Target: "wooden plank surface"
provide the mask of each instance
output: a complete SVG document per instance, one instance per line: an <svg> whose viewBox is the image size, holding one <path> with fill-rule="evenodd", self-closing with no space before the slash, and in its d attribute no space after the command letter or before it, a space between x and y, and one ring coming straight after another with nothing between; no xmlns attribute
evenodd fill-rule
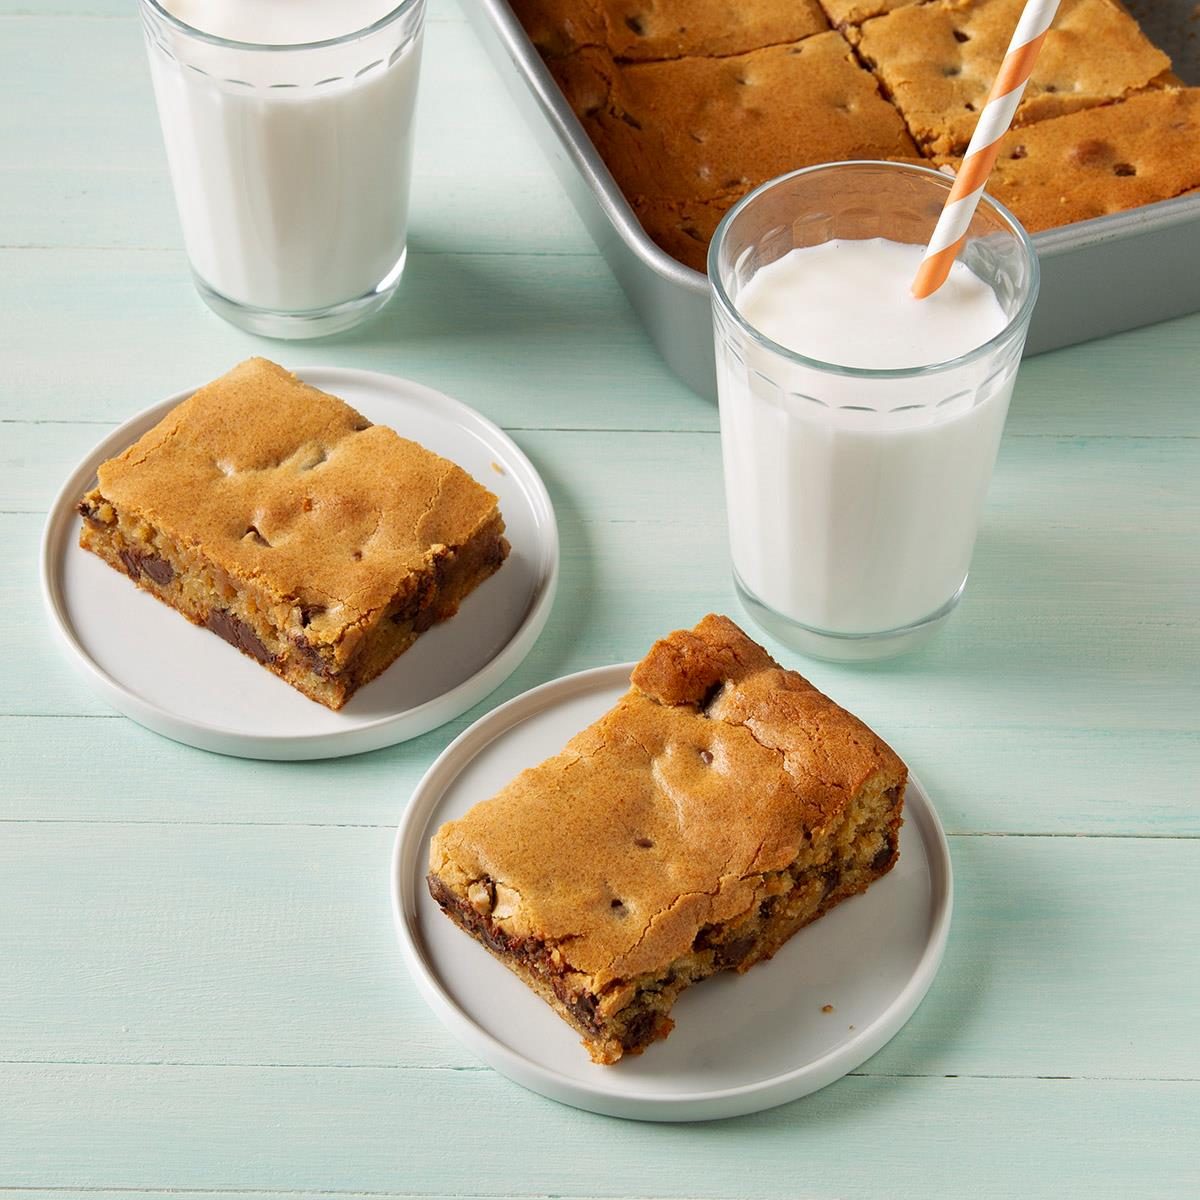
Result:
<svg viewBox="0 0 1200 1200"><path fill-rule="evenodd" d="M888 736L926 783L950 834L958 895L947 959L931 993L902 1034L852 1076L804 1101L738 1121L670 1128L607 1120L548 1103L481 1067L434 1019L400 966L388 915L387 859L394 826L416 780L449 739L496 702L563 672L639 656L652 638L713 608L739 615L728 576L716 408L683 389L657 357L452 2L431 4L418 131L410 267L399 297L380 318L338 339L280 346L229 328L201 306L187 277L132 0L0 0L0 584L0 643L9 648L0 714L0 1196L101 1196L710 1197L1193 1197L1200 1194L1199 890L1200 658L1200 315L1030 360L1022 367L965 602L940 640L918 655L866 669L804 662L805 673ZM49 501L72 466L119 421L251 353L397 372L458 396L510 430L548 481L563 538L562 587L548 627L525 664L475 711L411 743L354 759L292 765L223 759L162 740L117 716L89 691L56 647L39 606L37 548Z"/></svg>
<svg viewBox="0 0 1200 1200"><path fill-rule="evenodd" d="M132 823L6 822L0 852L0 911L23 911L23 921L0 931L0 1063L394 1067L476 1069L478 1060L445 1034L405 975L391 927L388 874L393 828L335 824L307 826L177 823L165 820ZM1200 839L982 836L953 838L957 918L939 981L906 1030L860 1070L867 1074L1165 1079L1200 1079L1200 1041L1191 1035L1200 1002L1200 964L1185 946L1200 924ZM79 902L64 901L61 868L66 864ZM53 963L27 953L31 944L56 947ZM136 864L138 873L113 872L113 864Z"/></svg>

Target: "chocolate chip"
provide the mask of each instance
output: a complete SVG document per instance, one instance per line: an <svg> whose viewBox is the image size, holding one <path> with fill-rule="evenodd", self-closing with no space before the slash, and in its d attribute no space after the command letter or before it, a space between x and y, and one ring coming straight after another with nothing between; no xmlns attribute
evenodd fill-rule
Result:
<svg viewBox="0 0 1200 1200"><path fill-rule="evenodd" d="M311 606L301 606L301 623L302 627L308 627L314 618L326 611L325 606L319 605L313 605Z"/></svg>
<svg viewBox="0 0 1200 1200"><path fill-rule="evenodd" d="M434 625L438 618L438 611L436 606L431 604L417 614L412 624L413 632L418 634L423 633Z"/></svg>
<svg viewBox="0 0 1200 1200"><path fill-rule="evenodd" d="M957 42L961 44L970 41L970 35L961 30L955 29L953 32L954 37Z"/></svg>
<svg viewBox="0 0 1200 1200"><path fill-rule="evenodd" d="M625 906L623 901L619 899L613 899L610 904L610 907L615 910L619 909L624 910Z"/></svg>
<svg viewBox="0 0 1200 1200"><path fill-rule="evenodd" d="M141 556L141 570L157 584L164 587L170 584L176 575L171 563L156 555L146 554Z"/></svg>
<svg viewBox="0 0 1200 1200"><path fill-rule="evenodd" d="M594 1031L598 1031L599 1023L597 1016L598 1008L598 999L594 994L584 991L576 997L566 1002L567 1008L584 1026Z"/></svg>
<svg viewBox="0 0 1200 1200"><path fill-rule="evenodd" d="M274 657L250 626L239 617L222 609L211 609L204 621L205 626L224 640L261 663L274 662Z"/></svg>
<svg viewBox="0 0 1200 1200"><path fill-rule="evenodd" d="M85 499L79 502L77 509L78 512L92 528L100 530L105 528L105 523L101 521L98 514L98 510L94 507Z"/></svg>
<svg viewBox="0 0 1200 1200"><path fill-rule="evenodd" d="M142 552L132 549L123 549L118 552L130 578L136 581L143 574L161 586L167 586L173 580L175 573L170 563L155 554Z"/></svg>
<svg viewBox="0 0 1200 1200"><path fill-rule="evenodd" d="M511 953L515 942L490 922L483 922L478 931L480 937L486 945L500 953Z"/></svg>
<svg viewBox="0 0 1200 1200"><path fill-rule="evenodd" d="M629 30L639 37L645 36L645 27L641 18L637 16L630 16L625 18L625 24Z"/></svg>
<svg viewBox="0 0 1200 1200"><path fill-rule="evenodd" d="M331 678L336 672L336 668L327 660L319 649L309 643L302 636L294 639L293 644L298 654L312 673L322 678Z"/></svg>
<svg viewBox="0 0 1200 1200"><path fill-rule="evenodd" d="M975 105L969 101L964 104L964 108L966 111L975 112L976 110Z"/></svg>
<svg viewBox="0 0 1200 1200"><path fill-rule="evenodd" d="M754 935L747 935L729 941L716 947L714 957L714 963L720 970L735 966L743 961L755 947L757 940Z"/></svg>
<svg viewBox="0 0 1200 1200"><path fill-rule="evenodd" d="M1023 145L1016 145L1010 153L1010 159L1017 160L1024 159L1027 155L1027 148Z"/></svg>
<svg viewBox="0 0 1200 1200"><path fill-rule="evenodd" d="M875 856L871 864L871 871L880 872L886 869L892 861L897 851L897 846L894 838L888 838L883 847Z"/></svg>
<svg viewBox="0 0 1200 1200"><path fill-rule="evenodd" d="M647 849L652 848L654 844L650 838L646 837L639 837L635 839L635 845L640 848Z"/></svg>
<svg viewBox="0 0 1200 1200"><path fill-rule="evenodd" d="M711 765L714 760L713 754L708 749L701 749L699 752L699 757L705 765Z"/></svg>
<svg viewBox="0 0 1200 1200"><path fill-rule="evenodd" d="M1113 170L1114 175L1124 177L1134 176L1137 174L1136 167L1129 163L1122 162L1114 165Z"/></svg>
<svg viewBox="0 0 1200 1200"><path fill-rule="evenodd" d="M773 915L777 908L780 900L779 896L769 896L760 902L759 907L759 915L764 919L768 919Z"/></svg>

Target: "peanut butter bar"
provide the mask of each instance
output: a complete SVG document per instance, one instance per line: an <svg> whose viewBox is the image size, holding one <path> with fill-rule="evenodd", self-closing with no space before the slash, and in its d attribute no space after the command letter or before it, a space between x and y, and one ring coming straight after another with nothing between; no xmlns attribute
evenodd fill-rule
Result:
<svg viewBox="0 0 1200 1200"><path fill-rule="evenodd" d="M953 156L964 153L1023 8L1024 0L936 0L932 3L906 6L850 32L864 61L875 70L904 117L915 140L928 153ZM1034 68L1013 123L1018 126L1117 100L1158 82L1170 71L1170 59L1145 38L1134 19L1113 0L1063 0Z"/></svg>
<svg viewBox="0 0 1200 1200"><path fill-rule="evenodd" d="M1200 88L1151 90L1114 105L1085 110L1009 132L1001 141L998 158L987 184L988 192L1012 210L1028 231L1035 232L1184 195L1200 187Z"/></svg>
<svg viewBox="0 0 1200 1200"><path fill-rule="evenodd" d="M607 51L587 50L550 64L565 94L626 195L630 198L732 202L752 187L786 171L810 164L841 159L914 155L916 151L896 110L880 96L875 79L856 62L852 49L840 33L829 31L794 43L721 58L694 57L655 63L618 64Z"/></svg>
<svg viewBox="0 0 1200 1200"><path fill-rule="evenodd" d="M709 615L690 631L678 631L657 642L632 674L631 689L608 713L573 738L561 753L519 775L498 793L437 830L430 847L429 889L447 915L519 976L578 1032L594 1062L610 1064L668 1035L673 1025L668 1011L686 986L727 968L742 972L779 949L796 931L887 872L896 863L906 768L883 741L795 672L785 670L726 617Z"/></svg>
<svg viewBox="0 0 1200 1200"><path fill-rule="evenodd" d="M538 50L547 57L561 56L585 47L605 47L619 60L657 60L691 56L711 56L744 53L764 46L794 41L829 28L817 0L742 0L734 5L725 0L512 0L512 8Z"/></svg>
<svg viewBox="0 0 1200 1200"><path fill-rule="evenodd" d="M98 467L98 484L78 505L84 520L79 543L196 624L206 627L311 698L334 709L391 664L426 628L455 614L462 599L500 566L509 549L496 498L455 464L363 417L340 399L308 386L274 363L252 358L192 395L120 455Z"/></svg>

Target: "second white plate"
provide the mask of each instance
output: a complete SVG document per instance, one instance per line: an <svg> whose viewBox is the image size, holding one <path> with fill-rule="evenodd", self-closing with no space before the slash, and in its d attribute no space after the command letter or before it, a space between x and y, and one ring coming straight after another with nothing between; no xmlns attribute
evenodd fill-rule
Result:
<svg viewBox="0 0 1200 1200"><path fill-rule="evenodd" d="M98 465L127 447L192 392L179 393L132 418L96 447L65 483L49 514L42 545L42 585L48 614L68 652L96 690L117 709L158 733L200 748L243 757L298 760L360 753L415 737L461 714L497 687L527 655L548 618L556 588L559 557L557 529L549 496L533 465L505 433L470 407L422 385L385 374L340 368L307 368L297 373L307 382L339 396L367 416L457 463L497 494L512 550L502 568L466 599L456 617L429 630L387 671L359 691L341 711L333 712L310 700L206 630L196 627L78 545L77 501L94 483Z"/></svg>
<svg viewBox="0 0 1200 1200"><path fill-rule="evenodd" d="M425 887L429 838L437 827L498 790L519 771L542 760L609 708L628 686L631 663L571 675L526 692L482 717L447 748L418 784L398 831L392 863L393 913L405 962L426 999L448 1029L483 1060L518 1083L558 1101L607 1115L661 1121L702 1120L750 1113L806 1095L852 1071L889 1041L912 1015L934 979L944 951L953 906L949 849L936 814L919 782L910 777L898 864L887 876L796 935L770 962L757 965L744 976L722 973L685 992L672 1011L677 1025L668 1039L609 1068L591 1064L576 1035L548 1006L441 913Z"/></svg>

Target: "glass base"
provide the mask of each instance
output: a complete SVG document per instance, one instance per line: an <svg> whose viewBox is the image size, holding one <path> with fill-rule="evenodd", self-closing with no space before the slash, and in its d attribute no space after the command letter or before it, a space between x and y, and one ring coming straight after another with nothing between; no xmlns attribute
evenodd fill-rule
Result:
<svg viewBox="0 0 1200 1200"><path fill-rule="evenodd" d="M832 662L863 662L884 660L910 652L925 644L946 622L961 598L966 585L965 577L954 595L933 614L908 626L877 633L857 634L838 633L811 628L780 614L760 600L743 582L734 570L734 583L740 599L747 612L760 627L784 644L808 656Z"/></svg>
<svg viewBox="0 0 1200 1200"><path fill-rule="evenodd" d="M407 248L393 269L377 288L360 297L321 309L291 312L260 308L240 303L224 296L193 271L193 279L197 290L207 306L231 324L248 332L270 338L290 340L320 338L344 331L358 324L381 309L396 292L403 274L407 252Z"/></svg>

